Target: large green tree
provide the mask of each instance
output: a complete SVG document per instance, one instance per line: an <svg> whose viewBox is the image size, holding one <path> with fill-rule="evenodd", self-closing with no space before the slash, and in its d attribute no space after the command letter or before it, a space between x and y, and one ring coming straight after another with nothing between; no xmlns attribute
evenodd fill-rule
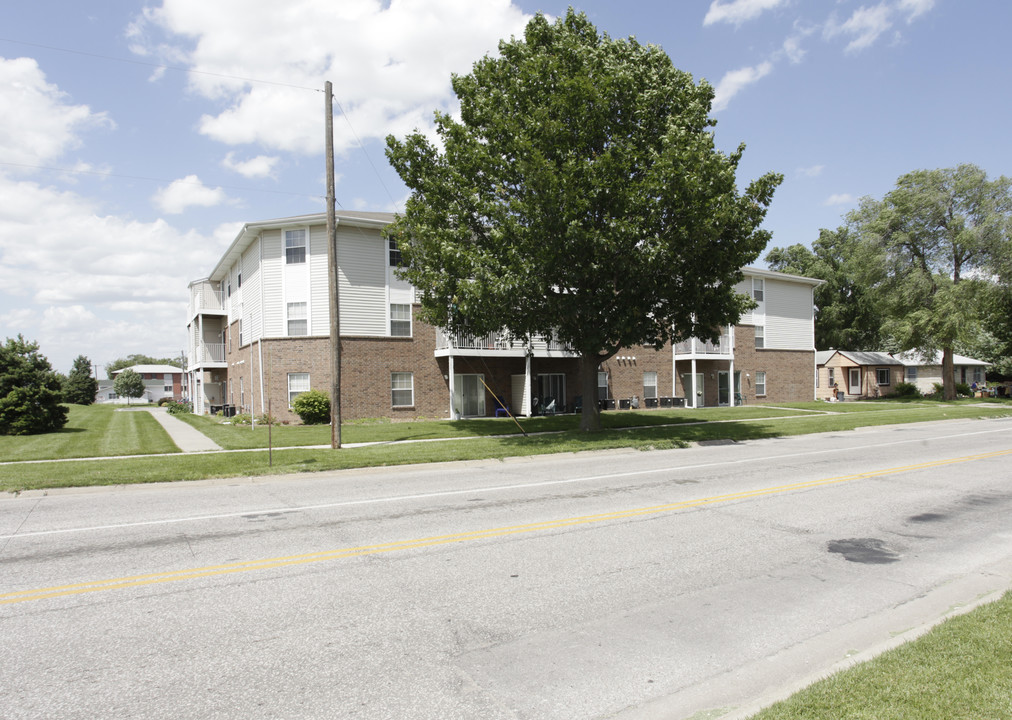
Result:
<svg viewBox="0 0 1012 720"><path fill-rule="evenodd" d="M37 343L27 341L20 335L15 339L8 338L0 348L0 435L22 435L55 432L63 427L67 420L67 408L60 404L62 391L60 378L52 368L48 360L41 354Z"/></svg>
<svg viewBox="0 0 1012 720"><path fill-rule="evenodd" d="M131 398L137 398L143 395L145 388L142 377L133 370L127 369L118 373L113 384L113 389L118 396L128 398L128 405Z"/></svg>
<svg viewBox="0 0 1012 720"><path fill-rule="evenodd" d="M826 282L814 289L814 301L816 306L815 327L815 340L817 349L882 350L888 343L882 331L881 309L876 294L876 289L884 277L883 252L877 244L866 242L846 225L834 230L820 230L819 238L813 242L811 248L798 244L783 248L772 248L764 258L772 270L822 279Z"/></svg>
<svg viewBox="0 0 1012 720"><path fill-rule="evenodd" d="M896 186L880 202L866 197L850 218L855 229L884 252L885 278L880 286L885 332L895 338L902 350L914 349L927 353L941 350L944 398L954 399L953 348L972 342L982 325L981 310L991 279L1004 267L1012 226L1012 196L1009 179L1003 176L991 181L978 166L966 164L955 168L916 171L900 177Z"/></svg>
<svg viewBox="0 0 1012 720"><path fill-rule="evenodd" d="M98 382L92 374L92 362L85 356L81 355L74 360L72 368L63 385L63 400L68 403L86 405L94 403L98 387Z"/></svg>
<svg viewBox="0 0 1012 720"><path fill-rule="evenodd" d="M760 226L781 176L767 173L739 193L735 175L744 146L729 155L715 149L710 112L714 89L675 68L662 49L600 34L585 15L571 11L553 23L539 13L528 24L523 38L500 42L499 55L478 60L470 74L451 78L460 106L460 120L436 112L439 147L417 131L403 140L388 137L388 159L412 192L404 212L388 231L403 252L401 274L420 290L423 317L433 324L480 333L505 330L518 340L554 334L581 355L584 431L601 427L596 403L596 369L622 347L648 343L655 346L693 336L714 337L722 326L736 321L751 301L733 291L743 266L757 259L770 237Z"/></svg>

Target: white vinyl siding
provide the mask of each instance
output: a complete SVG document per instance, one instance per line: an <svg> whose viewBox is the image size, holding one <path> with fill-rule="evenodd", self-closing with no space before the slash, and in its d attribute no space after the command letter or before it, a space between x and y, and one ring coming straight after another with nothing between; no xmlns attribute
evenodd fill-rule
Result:
<svg viewBox="0 0 1012 720"><path fill-rule="evenodd" d="M386 282L388 265L387 244L377 230L338 226L338 233L341 330L342 335L388 336L389 305Z"/></svg>
<svg viewBox="0 0 1012 720"><path fill-rule="evenodd" d="M330 336L330 320L329 273L327 247L327 230L325 225L318 225L310 228L310 248L309 265L310 269L309 322L308 334L316 336ZM343 322L347 315L343 305L340 314ZM347 333L342 322L341 334ZM339 263L343 261L339 248Z"/></svg>
<svg viewBox="0 0 1012 720"><path fill-rule="evenodd" d="M260 261L260 241L254 241L243 254L241 259L243 287L241 291L244 326L244 341L251 342L258 339L262 336L262 307Z"/></svg>
<svg viewBox="0 0 1012 720"><path fill-rule="evenodd" d="M813 297L813 288L808 285L771 279L765 279L765 334L764 347L768 349L797 350L814 350Z"/></svg>
<svg viewBox="0 0 1012 720"><path fill-rule="evenodd" d="M262 244L263 258L262 267L264 307L263 312L263 337L279 337L284 335L286 305L281 301L284 296L282 273L284 262L282 234L280 230L267 230L262 233Z"/></svg>

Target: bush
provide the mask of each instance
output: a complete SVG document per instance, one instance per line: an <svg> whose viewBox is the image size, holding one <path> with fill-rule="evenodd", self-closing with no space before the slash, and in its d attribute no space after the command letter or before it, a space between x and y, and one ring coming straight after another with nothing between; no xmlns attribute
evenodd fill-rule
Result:
<svg viewBox="0 0 1012 720"><path fill-rule="evenodd" d="M192 404L188 402L178 402L169 398L166 404L168 413L173 415L182 414L187 414L192 413Z"/></svg>
<svg viewBox="0 0 1012 720"><path fill-rule="evenodd" d="M9 339L0 346L0 435L27 435L54 432L63 428L67 421L68 409L60 404L62 397L62 384L58 375L44 356L39 353L38 343L26 341L20 334L16 339Z"/></svg>
<svg viewBox="0 0 1012 720"><path fill-rule="evenodd" d="M303 423L308 425L330 423L330 400L327 394L318 390L310 390L297 396L293 402L293 409L299 416Z"/></svg>
<svg viewBox="0 0 1012 720"><path fill-rule="evenodd" d="M894 388L894 396L905 398L918 398L922 396L921 392L915 384L906 382L898 382Z"/></svg>
<svg viewBox="0 0 1012 720"><path fill-rule="evenodd" d="M956 383L956 390L957 396L967 397L971 397L973 393L968 383Z"/></svg>

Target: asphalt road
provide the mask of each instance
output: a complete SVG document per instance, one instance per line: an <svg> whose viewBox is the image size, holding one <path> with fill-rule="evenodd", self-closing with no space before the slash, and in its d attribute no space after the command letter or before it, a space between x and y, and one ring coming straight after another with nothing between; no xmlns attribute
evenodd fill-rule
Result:
<svg viewBox="0 0 1012 720"><path fill-rule="evenodd" d="M211 482L28 493L0 498L0 718L638 718L737 717L833 667L907 639L951 610L994 597L1012 584L1012 419L923 424L668 451L601 453Z"/></svg>

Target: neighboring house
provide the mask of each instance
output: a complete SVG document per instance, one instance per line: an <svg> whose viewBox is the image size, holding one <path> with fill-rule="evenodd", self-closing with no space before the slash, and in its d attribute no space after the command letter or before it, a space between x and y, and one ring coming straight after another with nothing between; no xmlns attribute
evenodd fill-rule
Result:
<svg viewBox="0 0 1012 720"><path fill-rule="evenodd" d="M851 400L880 397L892 394L895 390L895 385L904 380L904 365L896 358L886 353L857 351L830 350L816 352L816 359L818 370L818 396L823 399L846 399Z"/></svg>
<svg viewBox="0 0 1012 720"><path fill-rule="evenodd" d="M416 289L393 274L401 259L395 244L383 238L380 231L395 218L389 213L339 212L337 216L341 350L341 406L343 419L492 416L502 403L521 416L543 411L572 411L582 402L577 355L552 338L537 338L528 348L499 333L480 337L463 334L453 335L419 321ZM326 216L318 214L246 224L207 277L191 282L188 321L189 355L185 388L199 414L227 405L258 415L267 412L282 420L295 420L290 403L301 391L331 389ZM704 406L808 400L815 398L813 290L821 281L747 267L739 291L754 298L758 306L733 327L723 328L719 342L688 341L657 351L647 345L624 349L598 369L598 398L608 406Z"/></svg>
<svg viewBox="0 0 1012 720"><path fill-rule="evenodd" d="M156 403L166 397L178 400L184 396L184 371L178 367L167 365L135 365L127 368L122 368L113 372L114 377L125 370L132 370L141 376L145 387L144 393L138 398L126 398L118 397L113 388L114 380L103 380L99 382L99 390L96 396L96 402L103 403L115 403L138 402Z"/></svg>
<svg viewBox="0 0 1012 720"><path fill-rule="evenodd" d="M921 392L927 394L934 392L935 383L942 385L942 353L938 352L925 356L915 351L896 354L896 360L904 365L906 382L916 385ZM985 381L985 373L990 364L982 361L960 355L954 354L953 359L955 383L975 384L982 385Z"/></svg>

